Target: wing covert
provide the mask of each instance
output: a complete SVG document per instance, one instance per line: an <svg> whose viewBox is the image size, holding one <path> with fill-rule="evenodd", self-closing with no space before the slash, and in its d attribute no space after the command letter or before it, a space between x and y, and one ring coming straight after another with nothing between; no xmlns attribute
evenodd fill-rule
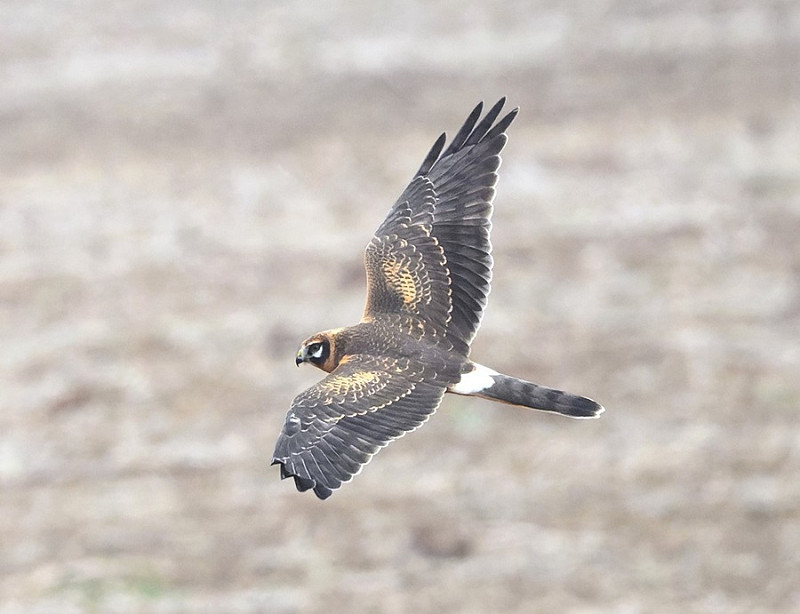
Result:
<svg viewBox="0 0 800 614"><path fill-rule="evenodd" d="M424 225L411 223L409 209L395 209L388 220L392 227L385 232L379 231L366 248L364 260L367 277L367 297L362 321L374 320L382 315L398 315L417 324L423 335L445 336L450 317L451 305L449 277L442 248Z"/></svg>

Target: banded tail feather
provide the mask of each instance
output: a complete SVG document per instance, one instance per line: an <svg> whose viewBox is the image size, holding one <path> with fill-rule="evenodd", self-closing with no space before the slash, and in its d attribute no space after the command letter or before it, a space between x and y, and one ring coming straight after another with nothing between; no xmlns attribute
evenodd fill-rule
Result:
<svg viewBox="0 0 800 614"><path fill-rule="evenodd" d="M596 418L605 410L601 405L588 398L543 386L499 373L479 364L475 363L472 370L462 375L460 381L448 389L452 393L470 396L476 396L487 399L543 411L553 412L575 418Z"/></svg>

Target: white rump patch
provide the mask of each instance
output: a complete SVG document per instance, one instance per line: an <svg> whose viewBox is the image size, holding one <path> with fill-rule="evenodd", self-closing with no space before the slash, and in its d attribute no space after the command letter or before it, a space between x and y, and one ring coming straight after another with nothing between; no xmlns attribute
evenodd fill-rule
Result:
<svg viewBox="0 0 800 614"><path fill-rule="evenodd" d="M448 389L450 392L463 395L473 395L493 386L495 382L492 376L499 374L496 371L475 363L473 370L462 375L460 380L457 384L451 385Z"/></svg>

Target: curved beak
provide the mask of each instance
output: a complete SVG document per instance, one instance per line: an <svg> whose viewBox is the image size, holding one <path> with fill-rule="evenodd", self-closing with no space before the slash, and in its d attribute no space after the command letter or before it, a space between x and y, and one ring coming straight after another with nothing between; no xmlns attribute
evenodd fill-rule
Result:
<svg viewBox="0 0 800 614"><path fill-rule="evenodd" d="M305 347L298 350L296 357L296 364L298 367L304 362L307 360L306 348Z"/></svg>

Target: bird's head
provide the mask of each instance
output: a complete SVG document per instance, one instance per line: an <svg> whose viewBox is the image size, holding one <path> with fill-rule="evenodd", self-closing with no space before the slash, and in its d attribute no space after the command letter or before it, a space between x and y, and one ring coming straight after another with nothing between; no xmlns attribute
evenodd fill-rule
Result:
<svg viewBox="0 0 800 614"><path fill-rule="evenodd" d="M301 345L296 356L296 363L298 366L307 362L327 372L331 371L337 366L338 362L336 359L336 339L331 330L327 332L318 333L305 340Z"/></svg>

